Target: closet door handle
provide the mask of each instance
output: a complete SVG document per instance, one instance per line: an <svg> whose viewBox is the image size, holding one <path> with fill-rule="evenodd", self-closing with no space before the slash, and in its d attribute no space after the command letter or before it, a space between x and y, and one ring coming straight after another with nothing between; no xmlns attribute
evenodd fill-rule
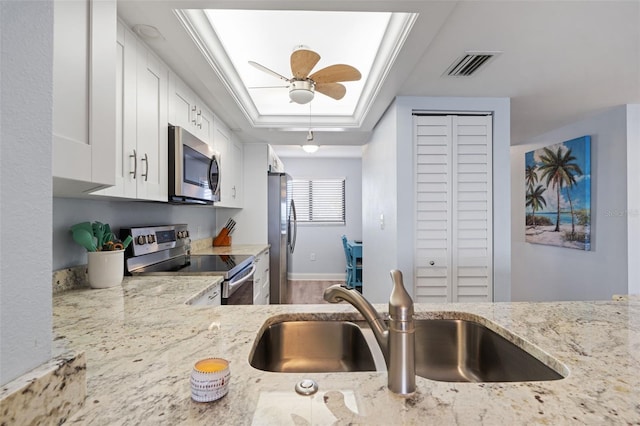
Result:
<svg viewBox="0 0 640 426"><path fill-rule="evenodd" d="M132 175L133 175L133 179L136 179L137 173L137 154L135 148L133 151L133 154L128 157L133 158L134 164L134 170L129 173Z"/></svg>

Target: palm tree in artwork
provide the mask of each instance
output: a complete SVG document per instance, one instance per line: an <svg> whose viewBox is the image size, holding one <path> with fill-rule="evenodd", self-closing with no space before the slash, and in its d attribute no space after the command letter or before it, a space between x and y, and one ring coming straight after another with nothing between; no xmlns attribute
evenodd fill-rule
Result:
<svg viewBox="0 0 640 426"><path fill-rule="evenodd" d="M528 165L526 166L525 175L525 182L529 190L532 190L534 185L538 182L538 177L535 165Z"/></svg>
<svg viewBox="0 0 640 426"><path fill-rule="evenodd" d="M546 206L546 201L542 194L547 190L539 184L535 189L531 187L530 188L526 195L526 206L531 207L533 212L532 217L532 222L534 230L536 226L535 219L535 215L536 211L541 210L543 206Z"/></svg>
<svg viewBox="0 0 640 426"><path fill-rule="evenodd" d="M572 155L572 150L560 145L556 152L546 147L544 149L544 154L540 157L542 164L538 167L542 174L541 178L546 180L547 187L553 186L555 188L557 197L557 214L555 232L559 232L560 228L560 194L563 187L567 186L567 191L577 183L576 176L582 175L583 173L578 164L574 162L577 158ZM569 195L572 223L572 233L575 233L574 224L574 215L572 202Z"/></svg>

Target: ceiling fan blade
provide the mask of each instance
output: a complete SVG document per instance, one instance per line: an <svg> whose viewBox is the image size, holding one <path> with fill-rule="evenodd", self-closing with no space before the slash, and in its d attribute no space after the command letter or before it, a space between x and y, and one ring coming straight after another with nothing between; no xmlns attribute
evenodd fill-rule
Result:
<svg viewBox="0 0 640 426"><path fill-rule="evenodd" d="M308 77L317 84L322 83L331 83L347 81L355 81L360 80L361 74L357 69L349 65L341 64L335 64L322 69Z"/></svg>
<svg viewBox="0 0 640 426"><path fill-rule="evenodd" d="M248 61L250 65L251 65L262 71L282 80L289 82L289 79L266 67L256 62L252 61Z"/></svg>
<svg viewBox="0 0 640 426"><path fill-rule="evenodd" d="M320 55L313 51L305 49L300 49L293 52L290 59L291 70L294 78L301 79L305 79L320 59Z"/></svg>
<svg viewBox="0 0 640 426"><path fill-rule="evenodd" d="M346 87L339 83L319 83L321 84L316 84L315 89L316 91L321 93L334 99L339 100L345 96L346 92Z"/></svg>

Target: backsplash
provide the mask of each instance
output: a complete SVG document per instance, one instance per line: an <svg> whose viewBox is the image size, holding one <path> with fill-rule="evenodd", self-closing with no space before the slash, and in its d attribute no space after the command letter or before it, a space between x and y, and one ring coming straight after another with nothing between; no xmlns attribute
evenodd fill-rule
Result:
<svg viewBox="0 0 640 426"><path fill-rule="evenodd" d="M81 288L89 288L87 269L87 265L80 265L78 266L53 271L53 294L55 294L70 290Z"/></svg>
<svg viewBox="0 0 640 426"><path fill-rule="evenodd" d="M87 265L85 264L70 267L53 271L52 283L53 289L53 294L57 294L66 291L81 288L89 288L87 269ZM193 241L191 242L192 251L201 251L212 246L213 237L209 237Z"/></svg>

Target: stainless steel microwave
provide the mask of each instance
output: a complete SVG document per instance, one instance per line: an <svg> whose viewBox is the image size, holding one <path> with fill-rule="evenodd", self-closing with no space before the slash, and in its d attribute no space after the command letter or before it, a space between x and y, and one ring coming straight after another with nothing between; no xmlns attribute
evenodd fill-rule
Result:
<svg viewBox="0 0 640 426"><path fill-rule="evenodd" d="M220 200L220 167L219 156L209 145L183 128L175 126L169 126L169 150L168 154L169 164L169 174L168 178L169 186L169 201L175 203L186 203L211 204Z"/></svg>

